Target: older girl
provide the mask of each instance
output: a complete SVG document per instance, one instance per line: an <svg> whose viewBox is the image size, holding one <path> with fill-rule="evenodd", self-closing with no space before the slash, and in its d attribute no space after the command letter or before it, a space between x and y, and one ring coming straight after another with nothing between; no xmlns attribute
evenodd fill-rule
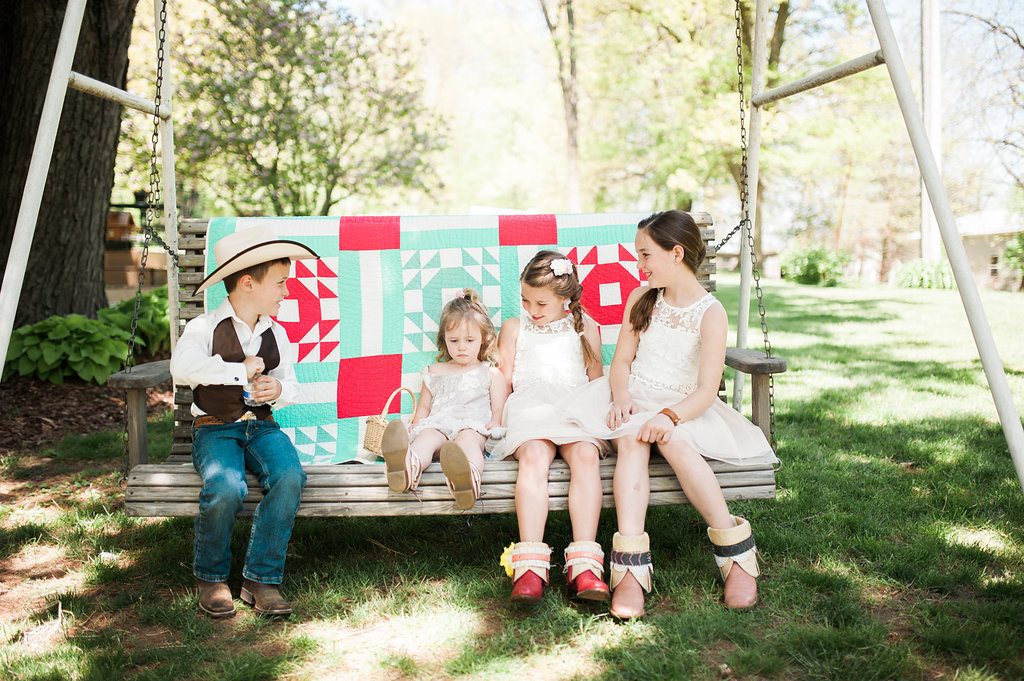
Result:
<svg viewBox="0 0 1024 681"><path fill-rule="evenodd" d="M689 215L676 210L651 215L639 223L635 241L639 267L651 286L634 290L629 296L608 379L593 383L576 396L567 415L593 436L613 439L618 451L613 488L618 522L610 560L613 615L627 619L643 615L644 593L651 591L653 571L648 537L644 528L650 490L648 467L652 445L671 465L687 498L704 518L725 585L725 605L735 608L750 607L756 600L756 580L759 573L750 525L745 519L731 515L707 457L729 462L774 455L761 430L716 397L723 372L728 322L724 308L699 282L696 272L706 252L700 230Z"/></svg>

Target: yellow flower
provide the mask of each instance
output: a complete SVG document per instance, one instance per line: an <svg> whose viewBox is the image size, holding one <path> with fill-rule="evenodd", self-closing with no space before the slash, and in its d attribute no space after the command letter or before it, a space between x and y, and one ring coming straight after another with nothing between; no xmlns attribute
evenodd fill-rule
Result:
<svg viewBox="0 0 1024 681"><path fill-rule="evenodd" d="M512 552L515 546L515 542L513 542L507 547L506 547L501 555L499 565L504 568L508 577L512 577L513 573L512 563L511 565Z"/></svg>

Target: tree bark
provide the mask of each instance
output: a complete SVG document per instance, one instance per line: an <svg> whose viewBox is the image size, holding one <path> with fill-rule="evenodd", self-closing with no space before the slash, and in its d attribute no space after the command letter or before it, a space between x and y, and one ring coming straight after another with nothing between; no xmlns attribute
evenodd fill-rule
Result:
<svg viewBox="0 0 1024 681"><path fill-rule="evenodd" d="M561 0L555 10L550 12L544 0L538 0L554 45L559 72L559 83L562 91L563 107L567 136L567 191L568 211L573 212L582 212L582 198L578 140L578 98L576 31L575 17L572 0ZM563 37L559 36L559 17L564 6L566 26Z"/></svg>
<svg viewBox="0 0 1024 681"><path fill-rule="evenodd" d="M120 105L69 89L66 95L15 320L15 328L56 314L81 313L89 316L107 304L103 278L104 241L122 109ZM0 115L0 259L0 270L6 268L19 209L67 0L6 0L0 9ZM72 70L119 87L125 87L132 22L138 0L91 0L87 4Z"/></svg>

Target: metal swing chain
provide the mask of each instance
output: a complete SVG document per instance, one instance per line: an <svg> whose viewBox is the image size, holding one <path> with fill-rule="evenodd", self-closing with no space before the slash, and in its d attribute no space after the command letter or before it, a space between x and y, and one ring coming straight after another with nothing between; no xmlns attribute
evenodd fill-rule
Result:
<svg viewBox="0 0 1024 681"><path fill-rule="evenodd" d="M159 140L160 112L162 97L164 51L166 40L167 10L167 0L163 0L159 16L159 26L157 36L157 62L156 91L154 101L153 131L151 137L151 145L149 189L143 223L144 238L133 313L130 326L130 336L124 366L126 371L130 373L134 365L134 354L136 337L150 243L154 239L163 246L177 268L178 254L171 250L156 233L153 225L156 208L160 201L161 189L161 181L157 163ZM123 472L118 484L121 489L126 489L130 466L128 451L128 427L127 406L123 434Z"/></svg>
<svg viewBox="0 0 1024 681"><path fill-rule="evenodd" d="M735 23L739 108L741 159L741 176L740 189L741 217L738 223L715 247L716 253L741 229L745 227L751 258L751 265L754 281L766 358L771 356L771 344L769 339L766 321L766 309L764 305L750 216L749 198L747 189L748 175L748 149L745 116L741 5L740 0L735 0ZM773 449L777 449L776 432L774 386L774 374L768 374L768 388L770 432L770 442Z"/></svg>

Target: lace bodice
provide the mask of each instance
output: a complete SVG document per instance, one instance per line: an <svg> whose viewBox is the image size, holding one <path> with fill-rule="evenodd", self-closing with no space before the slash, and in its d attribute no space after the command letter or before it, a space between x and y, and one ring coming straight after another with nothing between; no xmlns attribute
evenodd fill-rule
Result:
<svg viewBox="0 0 1024 681"><path fill-rule="evenodd" d="M456 374L443 375L430 372L428 367L422 368L421 375L423 383L429 390L432 396L429 415L420 422L418 426L436 428L440 430L457 432L459 428L472 424L481 429L491 420L490 387L490 364L485 362L473 368Z"/></svg>
<svg viewBox="0 0 1024 681"><path fill-rule="evenodd" d="M512 381L514 391L544 383L555 383L566 386L574 387L588 382L579 334L574 329L571 316L538 327L528 315L522 315L516 348Z"/></svg>
<svg viewBox="0 0 1024 681"><path fill-rule="evenodd" d="M637 350L630 372L635 379L655 388L671 390L687 396L697 388L701 345L700 326L704 314L709 307L718 301L709 293L690 305L682 308L674 307L664 301L663 292L659 292L650 324L640 337Z"/></svg>

